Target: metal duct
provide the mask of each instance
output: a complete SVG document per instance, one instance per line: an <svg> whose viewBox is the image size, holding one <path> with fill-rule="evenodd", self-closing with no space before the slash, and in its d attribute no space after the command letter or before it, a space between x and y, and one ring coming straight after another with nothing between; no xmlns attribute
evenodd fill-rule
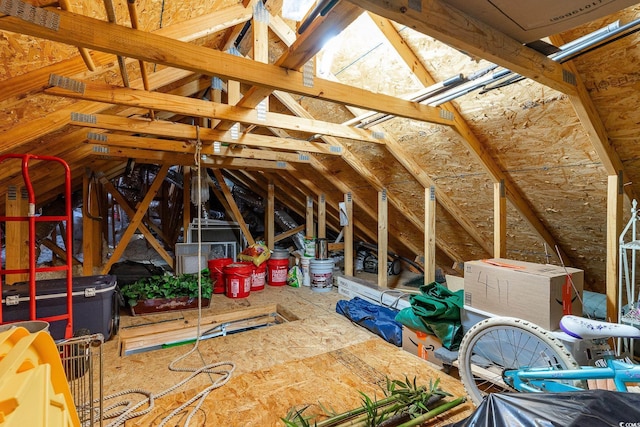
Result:
<svg viewBox="0 0 640 427"><path fill-rule="evenodd" d="M640 24L640 19L638 19L620 27L618 21L571 42L561 46L559 52L548 57L559 63L565 62L587 52L616 38L620 38L632 33L632 29ZM494 88L501 87L514 83L524 78L526 78L507 69L503 69L492 74L490 78L484 78L476 80L472 80L467 84L460 85L447 93L425 100L428 105L435 107L480 88L485 87L485 92ZM495 83L508 77L510 81L497 84L490 88L486 87L489 83Z"/></svg>
<svg viewBox="0 0 640 427"><path fill-rule="evenodd" d="M275 221L282 229L289 230L296 228L298 225L288 213L284 211L280 210L274 211ZM304 235L301 231L291 236L291 240L292 239L297 249L304 249Z"/></svg>

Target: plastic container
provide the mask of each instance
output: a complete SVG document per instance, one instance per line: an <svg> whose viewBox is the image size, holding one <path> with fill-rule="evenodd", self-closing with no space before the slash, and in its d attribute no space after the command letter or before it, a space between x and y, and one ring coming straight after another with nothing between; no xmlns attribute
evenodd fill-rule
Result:
<svg viewBox="0 0 640 427"><path fill-rule="evenodd" d="M226 286L225 289L225 295L230 298L245 298L250 295L253 270L253 264L248 262L237 262L228 265L223 268Z"/></svg>
<svg viewBox="0 0 640 427"><path fill-rule="evenodd" d="M285 249L281 249L275 248L272 252L270 259L278 259L280 260L289 258L289 250Z"/></svg>
<svg viewBox="0 0 640 427"><path fill-rule="evenodd" d="M0 325L0 333L16 327L22 327L26 329L30 333L36 333L42 331L49 332L49 323L45 321L39 320L31 320L27 321L21 321Z"/></svg>
<svg viewBox="0 0 640 427"><path fill-rule="evenodd" d="M267 261L268 281L268 285L273 286L283 286L286 284L287 278L289 259L274 259L272 258Z"/></svg>
<svg viewBox="0 0 640 427"><path fill-rule="evenodd" d="M333 284L333 267L334 263L333 259L321 260L315 258L310 260L310 266L309 268L310 272L311 290L318 292L327 292L331 291Z"/></svg>
<svg viewBox="0 0 640 427"><path fill-rule="evenodd" d="M304 256L313 257L315 257L315 239L312 237L305 237L304 242Z"/></svg>
<svg viewBox="0 0 640 427"><path fill-rule="evenodd" d="M64 427L81 426L80 421L58 350L52 337L45 331L32 333L22 327L15 327L0 333L0 352L3 356L0 362L0 399L3 403L2 426L57 426Z"/></svg>
<svg viewBox="0 0 640 427"><path fill-rule="evenodd" d="M210 276L213 283L213 294L221 294L225 293L225 281L223 269L226 266L233 263L233 260L230 258L218 258L216 259L212 259L208 261L208 268L210 272Z"/></svg>
<svg viewBox="0 0 640 427"><path fill-rule="evenodd" d="M301 268L303 275L303 286L310 286L311 282L310 277L310 262L311 258L309 257L304 256L300 258L300 262Z"/></svg>
<svg viewBox="0 0 640 427"><path fill-rule="evenodd" d="M117 282L117 277L112 275L73 277L73 333L86 328L90 333L101 333L106 341L117 333L119 325L119 309L116 290ZM66 313L66 298L67 294L66 279L46 279L36 281L36 318L40 319ZM30 320L29 309L30 295L28 283L22 282L9 286L3 286L2 293L2 320L6 323L12 323L18 321ZM49 331L54 340L59 340L65 338L66 321L62 320L50 321Z"/></svg>
<svg viewBox="0 0 640 427"><path fill-rule="evenodd" d="M251 286L251 291L258 291L264 289L266 280L266 272L267 264L263 263L258 266L255 266L253 270Z"/></svg>

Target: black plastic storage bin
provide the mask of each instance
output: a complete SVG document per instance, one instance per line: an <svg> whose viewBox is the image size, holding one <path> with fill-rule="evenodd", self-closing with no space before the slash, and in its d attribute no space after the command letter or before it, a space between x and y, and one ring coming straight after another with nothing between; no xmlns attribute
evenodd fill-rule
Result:
<svg viewBox="0 0 640 427"><path fill-rule="evenodd" d="M116 288L117 280L114 275L79 276L73 278L73 328L74 334L101 333L104 337L105 341L117 334L119 323L119 307ZM67 283L66 278L59 279L37 280L36 285L36 317L41 318L63 314L67 312L66 300L67 290ZM3 285L2 296L2 322L9 323L15 321L29 320L29 304L30 296L28 283L23 282L12 285ZM50 322L49 330L54 340L64 339L66 320Z"/></svg>

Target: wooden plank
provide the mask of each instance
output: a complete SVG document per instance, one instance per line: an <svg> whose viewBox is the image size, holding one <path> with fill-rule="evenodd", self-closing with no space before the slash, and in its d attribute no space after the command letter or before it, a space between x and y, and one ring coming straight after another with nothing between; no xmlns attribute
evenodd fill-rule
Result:
<svg viewBox="0 0 640 427"><path fill-rule="evenodd" d="M83 184L82 188L83 196L83 226L82 231L83 273L86 277L94 274L94 268L100 266L101 260L102 245L101 244L100 225L95 222L101 219L96 211L97 206L95 186L92 186L92 171L86 168L83 175Z"/></svg>
<svg viewBox="0 0 640 427"><path fill-rule="evenodd" d="M202 317L201 324L210 327L227 322L276 313L280 314L289 321L293 321L299 319L289 310L280 304L274 303L239 309L231 309L228 311L212 315ZM165 322L141 326L137 326L123 329L119 332L119 337L127 339L134 337L147 335L172 330L178 330L194 326L195 319L190 323L181 319L170 322Z"/></svg>
<svg viewBox="0 0 640 427"><path fill-rule="evenodd" d="M270 180L267 187L267 196L265 214L265 227L266 243L269 249L273 250L275 246L275 188L274 184L272 180Z"/></svg>
<svg viewBox="0 0 640 427"><path fill-rule="evenodd" d="M96 19L49 8L47 12L57 16L58 28L54 30L10 16L0 19L0 29L108 52L115 54L188 70L208 75L216 75L226 79L235 79L248 84L267 87L319 98L404 117L448 125L452 124L451 120L440 114L440 109L357 88L326 80L315 78L313 87L305 86L302 73L277 66L258 62L216 51L208 48L129 28L115 25Z"/></svg>
<svg viewBox="0 0 640 427"><path fill-rule="evenodd" d="M180 141L116 134L90 134L86 137L89 143L98 143L105 146L124 147L168 152L185 154L188 153L195 153L195 145L190 141ZM207 156L220 158L227 157L288 162L295 163L309 163L309 159L294 153L281 152L277 151L252 149L243 147L234 143L233 147L225 145L219 148L219 152L214 151L214 147L210 144L202 147L200 153Z"/></svg>
<svg viewBox="0 0 640 427"><path fill-rule="evenodd" d="M143 221L140 221L138 228L142 233L148 242L165 261L171 269L175 268L175 263L174 259L157 240L156 238ZM119 204L121 208L129 218L133 218L135 215L135 210L131 208L128 201L112 183L103 176L100 181L115 200ZM161 230L155 230L160 234L161 234Z"/></svg>
<svg viewBox="0 0 640 427"><path fill-rule="evenodd" d="M500 182L494 183L494 253L493 251L494 258L506 258L506 252L507 248L506 245L507 213L505 184L503 179Z"/></svg>
<svg viewBox="0 0 640 427"><path fill-rule="evenodd" d="M90 128L101 129L186 139L194 140L197 138L196 131L196 126L174 122L141 118L130 118L113 115L101 114L93 114L89 115L72 115L72 119L68 124ZM229 132L200 127L200 139L204 142L220 141L221 143L236 144L280 150L297 151L337 156L341 155L342 147L319 142L312 142L305 140L298 140L290 138L283 138L266 135L259 135L242 132L237 138L233 138Z"/></svg>
<svg viewBox="0 0 640 427"><path fill-rule="evenodd" d="M5 253L5 269L27 269L29 266L29 248L28 244L29 238L28 225L28 221L6 221L5 230L5 238L6 242ZM28 199L25 186L20 186L12 185L6 188L5 201L6 216L13 217L22 217L26 218L28 214ZM5 280L7 284L12 284L25 281L29 279L29 273L18 273L14 274L7 274Z"/></svg>
<svg viewBox="0 0 640 427"><path fill-rule="evenodd" d="M77 102L71 107L58 110L43 117L32 121L24 121L6 131L3 136L0 146L0 151L13 151L17 147L28 142L52 133L61 129L69 123L72 113L90 114L99 112L107 109L111 106L103 103L87 102ZM193 74L182 70L178 70L169 68L155 73L149 78L153 89L157 89L160 85L164 85L181 79Z"/></svg>
<svg viewBox="0 0 640 427"><path fill-rule="evenodd" d="M65 250L61 248L49 238L45 238L38 241L39 244L41 244L49 249L62 261L66 263L67 254ZM83 265L76 257L72 257L72 264L75 265Z"/></svg>
<svg viewBox="0 0 640 427"><path fill-rule="evenodd" d="M296 227L285 232L281 233L274 237L276 242L281 241L296 234L297 233L305 231L306 226L304 225L299 225L301 226Z"/></svg>
<svg viewBox="0 0 640 427"><path fill-rule="evenodd" d="M217 169L213 171L215 176L229 206L233 213L234 218L240 227L249 245L255 245L255 240L251 234L249 229L227 185L221 172Z"/></svg>
<svg viewBox="0 0 640 427"><path fill-rule="evenodd" d="M63 80L59 86L54 86L44 90L47 94L91 101L100 102L147 109L151 108L191 116L228 120L232 122L239 122L264 127L272 127L313 134L327 135L380 144L381 140L375 136L372 131L324 121L272 112L262 116L256 109L219 103L166 93L156 92L147 92L143 90L75 80ZM83 85L83 90L79 92L70 89L70 85L75 83Z"/></svg>
<svg viewBox="0 0 640 427"><path fill-rule="evenodd" d="M344 194L344 202L346 213L347 223L344 227L344 242L345 246L344 255L344 274L348 276L352 276L354 271L353 258L354 253L353 246L354 235L353 212L353 198L351 193Z"/></svg>
<svg viewBox="0 0 640 427"><path fill-rule="evenodd" d="M310 196L306 196L306 208L305 215L306 223L305 230L306 236L310 237L314 237L316 236L314 224L314 219L313 198Z"/></svg>
<svg viewBox="0 0 640 427"><path fill-rule="evenodd" d="M436 194L435 187L433 186L425 188L425 211L424 256L424 276L425 284L433 283L435 280L435 274L436 264L435 260L436 238Z"/></svg>
<svg viewBox="0 0 640 427"><path fill-rule="evenodd" d="M155 178L154 181L149 188L145 196L138 206L138 208L133 217L130 218L130 222L126 230L122 235L120 240L109 260L105 264L102 270L102 274L107 274L113 264L119 260L127 246L134 233L139 227L146 212L150 204L153 200L166 176L169 169L169 165L162 165Z"/></svg>
<svg viewBox="0 0 640 427"><path fill-rule="evenodd" d="M622 173L618 175L612 175L608 176L607 196L607 217L606 252L607 256L606 261L606 307L607 321L614 322L618 322L619 312L621 308L618 303L619 297L619 268L618 264L619 260L619 237L623 227L623 191L624 183Z"/></svg>
<svg viewBox="0 0 640 427"><path fill-rule="evenodd" d="M187 343L192 340L195 340L198 335L198 326L178 330L162 332L128 339L121 339L121 356L125 356L134 353L162 348L163 345L174 345L182 342ZM200 328L200 337L206 337L216 333L221 336L238 331L263 326L276 325L275 318L269 315L265 315L258 318L229 322L228 326L225 324L218 325L219 329L215 327L208 329Z"/></svg>
<svg viewBox="0 0 640 427"><path fill-rule="evenodd" d="M122 158L127 159L132 158L141 163L163 164L189 166L193 165L194 161L193 155L189 154L171 153L162 151L126 148L122 147L111 147L103 145L88 144L92 151L91 155L98 156L102 158ZM290 163L281 161L261 160L249 159L233 157L208 157L200 161L203 166L213 168L238 169L266 170L271 169L284 170L288 170L292 168Z"/></svg>
<svg viewBox="0 0 640 427"><path fill-rule="evenodd" d="M275 62L277 66L291 70L298 70L318 53L329 39L339 33L358 17L361 13L361 9L345 2L339 2L326 15L316 18L310 26L300 35L288 32L280 32L279 35L288 48ZM253 108L270 95L274 88L253 86L246 92L239 105ZM318 76L313 76L314 82Z"/></svg>
<svg viewBox="0 0 640 427"><path fill-rule="evenodd" d="M388 249L388 203L387 190L383 188L378 194L378 243L377 247L378 265L378 286L382 288L387 288L388 284L388 271L387 267Z"/></svg>
<svg viewBox="0 0 640 427"><path fill-rule="evenodd" d="M331 251L343 251L344 249L344 243L330 243L332 242L328 243L328 250Z"/></svg>

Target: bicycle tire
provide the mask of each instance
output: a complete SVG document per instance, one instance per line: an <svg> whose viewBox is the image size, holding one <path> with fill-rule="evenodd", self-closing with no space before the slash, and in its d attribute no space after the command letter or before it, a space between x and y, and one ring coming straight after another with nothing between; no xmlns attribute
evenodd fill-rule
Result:
<svg viewBox="0 0 640 427"><path fill-rule="evenodd" d="M520 319L508 317L492 317L479 322L464 335L458 353L458 367L460 378L467 393L475 405L479 405L486 395L493 392L518 392L504 382L502 374L506 369L519 369L525 366L534 368L539 367L548 367L551 360L556 369L578 369L579 365L571 354L561 342L548 331L530 322Z"/></svg>

